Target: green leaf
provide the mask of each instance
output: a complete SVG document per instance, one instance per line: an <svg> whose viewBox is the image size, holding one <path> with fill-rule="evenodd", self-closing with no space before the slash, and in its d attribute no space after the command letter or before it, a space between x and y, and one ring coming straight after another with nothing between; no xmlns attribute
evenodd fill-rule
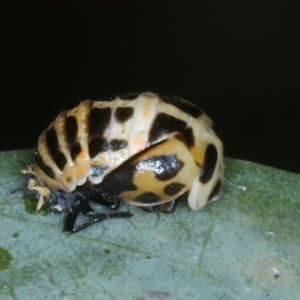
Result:
<svg viewBox="0 0 300 300"><path fill-rule="evenodd" d="M5 267L0 268L0 299L187 299L300 299L300 176L294 174L253 163L230 159L226 159L225 178L220 200L209 205L199 212L191 212L185 203L181 203L174 214L150 214L130 205L127 209L135 213L131 219L112 219L94 225L74 235L62 234L63 214L46 215L37 213L31 214L25 211L24 202L19 194L9 194L13 189L21 187L24 182L24 177L20 172L22 166L21 161L29 165L33 160L33 150L0 152L0 216L1 220L0 243L0 261Z"/></svg>

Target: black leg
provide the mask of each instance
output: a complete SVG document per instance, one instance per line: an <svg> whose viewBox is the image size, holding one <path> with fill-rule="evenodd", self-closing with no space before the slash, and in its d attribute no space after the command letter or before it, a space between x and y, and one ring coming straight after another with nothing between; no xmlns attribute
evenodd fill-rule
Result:
<svg viewBox="0 0 300 300"><path fill-rule="evenodd" d="M78 192L71 194L77 200L73 202L73 206L68 210L65 219L64 228L63 232L68 233L72 233L70 234L76 233L85 228L101 221L112 218L122 218L131 217L133 213L127 212L100 213L94 213L93 209L88 202L92 199L90 197L96 196L99 200L99 195L103 196L103 192L99 193L98 194L96 190L89 188L81 190L78 194ZM80 213L87 217L87 221L84 222L77 226L75 226L76 220L79 213Z"/></svg>
<svg viewBox="0 0 300 300"><path fill-rule="evenodd" d="M117 196L103 190L100 185L93 187L87 187L79 189L72 193L69 193L65 191L48 188L50 195L45 198L45 205L49 207L52 212L65 212L66 216L65 216L63 232L68 233L75 233L95 223L112 218L124 218L131 217L133 213L127 212L101 213L95 214L90 204L90 201L107 207L115 211L119 207L121 199ZM42 194L39 190L35 190L28 186L28 182L27 180L26 186L14 190L10 193L23 192L23 198L34 195L38 200ZM80 213L87 217L87 221L75 227L75 225L77 218ZM35 179L35 187L43 187L38 177L34 174L27 175L28 180L31 178Z"/></svg>
<svg viewBox="0 0 300 300"><path fill-rule="evenodd" d="M131 217L133 213L127 212L123 212L103 213L98 214L90 213L88 215L88 220L79 225L75 227L75 223L78 213L78 211L76 216L74 219L74 213L68 213L65 220L64 232L66 233L70 233L71 234L76 233L85 228L101 221L112 218L124 218ZM72 222L73 222L73 226L71 227Z"/></svg>
<svg viewBox="0 0 300 300"><path fill-rule="evenodd" d="M178 204L180 199L177 199L160 205L151 206L141 207L144 211L151 213L156 211L160 211L164 213L173 213L175 210Z"/></svg>
<svg viewBox="0 0 300 300"><path fill-rule="evenodd" d="M150 212L154 212L158 210L164 213L173 213L175 210L177 206L180 201L186 201L188 193L184 193L183 195L174 200L163 204L151 206L141 207L143 210L150 213Z"/></svg>
<svg viewBox="0 0 300 300"><path fill-rule="evenodd" d="M159 206L145 206L141 207L141 209L149 213L152 213L156 211L156 208Z"/></svg>
<svg viewBox="0 0 300 300"><path fill-rule="evenodd" d="M165 203L161 205L158 206L158 208L161 212L166 213L173 213L175 210L178 204L180 199L177 199L170 202L166 203Z"/></svg>
<svg viewBox="0 0 300 300"><path fill-rule="evenodd" d="M86 187L88 188L83 188L74 192L75 198L77 194L78 195L89 201L108 207L113 210L119 209L118 208L120 204L120 198L110 193L106 192L99 187Z"/></svg>
<svg viewBox="0 0 300 300"><path fill-rule="evenodd" d="M66 213L66 216L64 221L64 225L63 232L68 233L73 233L76 220L78 215L80 211L80 208L78 207L74 207L73 209Z"/></svg>
<svg viewBox="0 0 300 300"><path fill-rule="evenodd" d="M84 215L86 215L84 216L91 214L89 213L93 213L94 210L93 209L90 205L89 202L84 199L83 198L81 202L80 200L79 208L80 206L80 212Z"/></svg>

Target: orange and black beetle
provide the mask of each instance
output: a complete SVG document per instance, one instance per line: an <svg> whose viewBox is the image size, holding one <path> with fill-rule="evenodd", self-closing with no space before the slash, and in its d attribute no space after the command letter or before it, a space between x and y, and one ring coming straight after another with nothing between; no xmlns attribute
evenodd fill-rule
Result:
<svg viewBox="0 0 300 300"><path fill-rule="evenodd" d="M37 211L46 203L53 211L66 211L64 232L74 233L94 223L110 217L129 217L132 213L122 212L95 214L90 205L90 201L107 206L112 209L119 208L120 199L150 211L156 208L164 212L173 212L179 200L186 197L191 210L199 210L208 202L217 199L221 183L223 167L223 146L214 129L212 120L201 110L188 101L175 97L162 96L148 92L140 94L128 94L98 101L85 100L73 109L61 113L44 132L40 135L34 164L24 171L29 177L27 192L32 193L39 198ZM75 222L79 212L88 217L86 222L76 227Z"/></svg>

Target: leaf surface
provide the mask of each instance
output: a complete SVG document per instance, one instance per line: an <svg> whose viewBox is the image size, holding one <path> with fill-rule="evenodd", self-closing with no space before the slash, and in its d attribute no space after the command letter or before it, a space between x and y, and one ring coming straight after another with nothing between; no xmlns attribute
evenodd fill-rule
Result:
<svg viewBox="0 0 300 300"><path fill-rule="evenodd" d="M123 205L120 210L129 210L135 214L131 219L111 219L95 225L74 235L62 234L63 214L28 213L20 194L9 194L13 189L21 187L24 182L24 177L20 172L22 166L21 161L29 165L33 160L34 150L0 152L0 299L185 299L300 299L300 176L295 174L249 162L230 159L226 159L225 178L220 200L210 204L199 212L192 212L184 202L180 204L174 214L149 214L136 207ZM96 207L100 210L106 208Z"/></svg>

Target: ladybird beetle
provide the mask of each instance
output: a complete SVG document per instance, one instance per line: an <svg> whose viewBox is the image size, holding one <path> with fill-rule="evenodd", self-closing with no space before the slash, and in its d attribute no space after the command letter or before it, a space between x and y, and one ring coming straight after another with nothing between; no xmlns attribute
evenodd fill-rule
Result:
<svg viewBox="0 0 300 300"><path fill-rule="evenodd" d="M215 130L212 120L201 110L190 102L177 97L164 96L147 92L139 94L127 94L98 101L86 100L73 109L62 112L40 136L35 157L35 163L23 172L29 176L25 195L34 194L38 199L37 211L45 204L53 211L64 211L66 215L63 232L74 233L94 223L113 217L131 217L131 212L95 213L90 204L92 202L106 206L112 209L117 209L121 200L143 208L148 211L158 210L169 213L174 211L179 200L186 199L191 209L195 211L199 210L209 201L217 200L221 184L223 168L223 145ZM79 212L87 217L87 221L78 226L74 225Z"/></svg>

